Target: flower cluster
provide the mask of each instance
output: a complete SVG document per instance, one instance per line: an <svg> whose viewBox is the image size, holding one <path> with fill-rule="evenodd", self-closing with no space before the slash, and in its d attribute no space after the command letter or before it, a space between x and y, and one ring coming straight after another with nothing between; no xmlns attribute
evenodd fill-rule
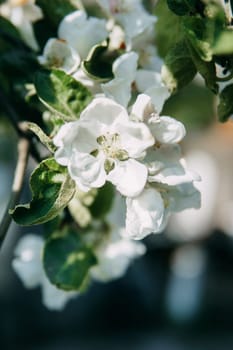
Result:
<svg viewBox="0 0 233 350"><path fill-rule="evenodd" d="M187 168L179 144L185 135L185 128L182 123L169 116L163 115L163 107L171 92L161 78L162 61L158 55L154 43L154 28L156 17L148 13L143 6L141 0L97 0L106 18L90 17L82 8L66 15L59 24L57 30L57 37L50 38L36 58L40 65L48 70L58 71L88 89L92 98L77 117L60 120L52 132L52 140L56 165L65 170L75 184L76 192L67 204L69 213L75 220L79 229L84 229L82 240L95 256L97 263L90 267L87 277L101 281L107 281L122 276L133 259L145 253L145 246L140 242L135 242L151 234L163 231L172 212L182 211L187 208L200 208L200 194L193 183L200 180L199 176ZM44 304L53 309L61 309L69 298L73 298L78 292L66 293L50 283L42 267L41 259L44 243L42 238L32 235L23 238L17 247L13 267L27 287L42 286ZM0 11L22 30L22 36L27 44L35 50L39 49L33 33L32 23L42 17L42 10L32 1L9 1L0 7ZM98 217L94 223L90 209L97 193L109 183L124 202L123 223L116 222L112 217ZM21 12L20 23L15 21L15 11ZM108 230L102 230L100 223L107 224ZM70 261L74 262L76 255L71 254ZM103 59L99 69L98 62L99 58ZM57 114L53 106L51 115ZM111 212L118 211L114 205ZM22 21L27 28L25 33Z"/></svg>

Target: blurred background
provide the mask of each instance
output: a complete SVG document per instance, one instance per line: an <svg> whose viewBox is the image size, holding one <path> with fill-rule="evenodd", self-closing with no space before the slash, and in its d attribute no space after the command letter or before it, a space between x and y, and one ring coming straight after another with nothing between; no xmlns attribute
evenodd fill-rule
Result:
<svg viewBox="0 0 233 350"><path fill-rule="evenodd" d="M190 168L196 170L202 177L202 182L198 186L202 193L202 210L189 210L172 217L165 233L157 235L152 235L145 240L148 250L147 254L133 263L124 278L107 284L94 283L86 294L74 300L70 301L63 312L50 312L41 303L40 289L26 290L13 272L11 265L15 244L22 235L35 232L34 228L18 228L13 223L0 253L0 312L1 316L0 337L1 349L66 350L125 350L194 350L233 350L233 167L233 123L219 124L215 117L215 102L212 95L203 87L200 80L196 79L194 83L169 100L165 106L163 114L171 115L184 122L187 129L187 136L182 146ZM16 158L16 138L6 118L0 113L0 216L2 216L9 197ZM27 184L22 197L27 195Z"/></svg>

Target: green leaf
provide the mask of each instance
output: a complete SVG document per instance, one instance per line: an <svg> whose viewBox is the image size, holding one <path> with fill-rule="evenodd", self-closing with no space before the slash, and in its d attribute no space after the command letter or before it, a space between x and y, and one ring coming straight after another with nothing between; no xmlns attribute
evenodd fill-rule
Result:
<svg viewBox="0 0 233 350"><path fill-rule="evenodd" d="M219 119L222 123L223 122L227 121L229 117L233 114L233 84L229 84L231 85L226 86L220 94L220 99L218 107L218 113Z"/></svg>
<svg viewBox="0 0 233 350"><path fill-rule="evenodd" d="M93 47L88 55L87 59L82 62L82 67L86 74L92 78L102 82L107 81L113 79L112 64L113 60L114 62L115 57L110 57L108 51L107 52L108 46L107 41L106 43L99 45L97 45Z"/></svg>
<svg viewBox="0 0 233 350"><path fill-rule="evenodd" d="M207 61L211 61L213 54L211 47L214 39L213 36L213 32L210 27L214 23L210 20L197 17L193 17L185 16L182 21L185 34L186 37L189 41L202 60Z"/></svg>
<svg viewBox="0 0 233 350"><path fill-rule="evenodd" d="M30 179L30 186L32 194L32 201L28 204L16 206L10 213L15 221L19 224L24 226L41 224L53 219L60 213L60 211L66 207L73 196L75 192L75 183L69 176L65 167L60 166L53 158L49 158L40 163L38 167L33 172Z"/></svg>
<svg viewBox="0 0 233 350"><path fill-rule="evenodd" d="M43 130L35 123L29 122L24 122L26 123L26 127L30 130L35 134L36 134L39 139L41 142L41 143L45 145L51 153L54 153L56 149L56 148L53 143L53 142L49 136L45 134Z"/></svg>
<svg viewBox="0 0 233 350"><path fill-rule="evenodd" d="M36 4L42 9L44 16L54 27L57 27L59 23L65 16L74 11L77 10L77 6L75 6L75 2L71 0L65 0L67 1L61 0L54 0L50 1L46 0L36 0Z"/></svg>
<svg viewBox="0 0 233 350"><path fill-rule="evenodd" d="M45 244L43 256L43 263L45 271L51 283L56 285L59 288L66 290L80 290L85 281L88 276L89 269L97 263L97 260L91 249L84 245L76 232L65 232L64 234L56 233L49 238Z"/></svg>
<svg viewBox="0 0 233 350"><path fill-rule="evenodd" d="M79 82L72 77L68 75L64 72L60 70L53 70L51 71L41 71L36 74L35 83L36 90L39 97L42 102L52 111L58 113L62 117L64 121L70 121L78 119L82 111L90 102L92 98L91 92L84 86Z"/></svg>
<svg viewBox="0 0 233 350"><path fill-rule="evenodd" d="M187 15L190 14L194 14L196 11L196 7L198 3L198 0L167 0L168 5L171 11L173 11L176 15L181 16Z"/></svg>
<svg viewBox="0 0 233 350"><path fill-rule="evenodd" d="M190 56L190 52L185 42L186 41L181 41L175 45L168 53L165 58L164 64L162 68L162 78L168 88L171 92L175 92L176 90L181 88L188 84L188 83L192 81L197 72L197 70Z"/></svg>
<svg viewBox="0 0 233 350"><path fill-rule="evenodd" d="M89 208L91 215L95 218L100 218L106 215L109 211L110 210L113 203L115 193L114 191L114 187L111 183L107 182L102 188L98 189L98 192L93 203Z"/></svg>
<svg viewBox="0 0 233 350"><path fill-rule="evenodd" d="M201 74L205 81L206 86L214 93L216 94L218 91L218 86L216 82L216 70L214 61L207 62L203 61L191 45L188 45L193 62L196 67L197 71Z"/></svg>
<svg viewBox="0 0 233 350"><path fill-rule="evenodd" d="M169 10L167 3L167 1L159 0L155 7L155 14L157 17L157 21L155 25L156 37L156 44L158 51L159 55L164 58L169 51L172 46L173 46L182 39L184 35L183 31L181 18Z"/></svg>
<svg viewBox="0 0 233 350"><path fill-rule="evenodd" d="M233 30L231 29L226 29L228 30L224 30L221 32L220 33L216 39L212 49L214 54L217 55L232 55L233 53Z"/></svg>

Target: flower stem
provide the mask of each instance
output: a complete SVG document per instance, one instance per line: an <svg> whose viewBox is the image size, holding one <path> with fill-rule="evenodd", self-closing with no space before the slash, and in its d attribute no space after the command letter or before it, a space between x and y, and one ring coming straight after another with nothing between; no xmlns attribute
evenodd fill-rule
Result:
<svg viewBox="0 0 233 350"><path fill-rule="evenodd" d="M0 249L6 236L10 225L11 223L11 217L9 213L10 209L14 208L17 203L21 193L24 177L27 166L30 147L30 143L28 139L24 138L20 138L18 142L18 158L15 170L14 178L13 180L11 196L7 207L3 216L3 219L1 224L0 225Z"/></svg>

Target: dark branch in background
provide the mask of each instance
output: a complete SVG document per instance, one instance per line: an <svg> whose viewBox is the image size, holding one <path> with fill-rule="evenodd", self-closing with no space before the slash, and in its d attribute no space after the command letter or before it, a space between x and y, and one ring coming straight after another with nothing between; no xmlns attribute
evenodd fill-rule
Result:
<svg viewBox="0 0 233 350"><path fill-rule="evenodd" d="M20 119L19 119L18 115L8 99L8 98L0 89L0 104L5 112L8 116L9 120L19 137L22 137L28 139L30 143L30 153L36 162L41 162L41 158L39 153L34 144L33 141L32 137L30 133L28 133L28 130L23 127L22 128L23 123L20 123Z"/></svg>
<svg viewBox="0 0 233 350"><path fill-rule="evenodd" d="M18 202L21 192L24 178L26 169L27 167L28 159L30 148L30 142L28 139L24 138L20 138L18 142L18 157L12 187L12 191L11 195L10 200L3 216L3 219L0 225L0 249L6 236L8 230L11 223L11 217L9 214L9 210L14 208Z"/></svg>

